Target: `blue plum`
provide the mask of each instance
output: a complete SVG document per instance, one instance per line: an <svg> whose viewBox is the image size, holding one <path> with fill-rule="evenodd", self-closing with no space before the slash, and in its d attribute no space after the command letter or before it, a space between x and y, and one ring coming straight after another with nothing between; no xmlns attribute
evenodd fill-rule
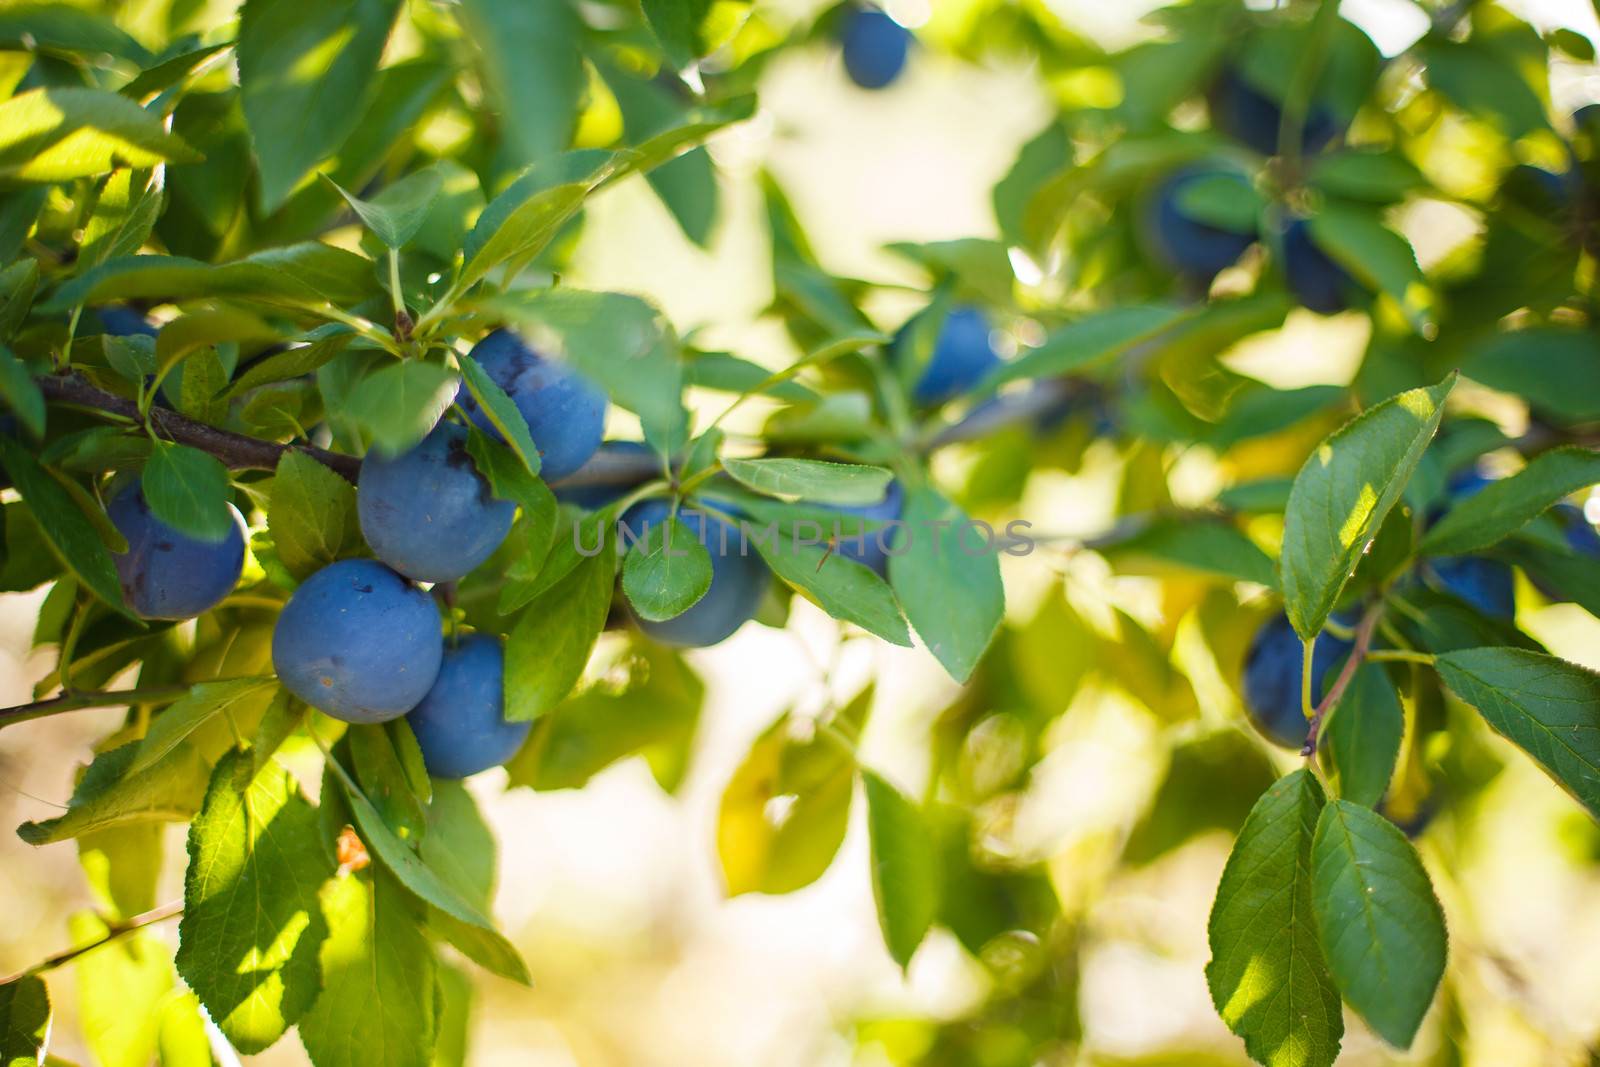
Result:
<svg viewBox="0 0 1600 1067"><path fill-rule="evenodd" d="M525 420L542 460L541 476L550 482L574 473L596 452L602 440L608 401L605 392L569 365L540 356L509 330L496 330L481 340L470 353L492 379L512 400ZM455 400L480 428L499 436L463 382Z"/></svg>
<svg viewBox="0 0 1600 1067"><path fill-rule="evenodd" d="M1001 362L991 340L991 327L986 315L977 307L962 305L951 309L940 327L931 355L912 389L912 397L918 404L929 405L941 403L976 386ZM889 350L889 358L895 362L907 355L902 350L910 341L925 310L902 326Z"/></svg>
<svg viewBox="0 0 1600 1067"><path fill-rule="evenodd" d="M651 477L660 475L660 462L656 461L653 474L601 484L551 487L558 501L592 511L597 510L619 499ZM655 456L654 450L641 441L615 440L603 442L592 458L596 460L615 457L620 461L626 458Z"/></svg>
<svg viewBox="0 0 1600 1067"><path fill-rule="evenodd" d="M1207 94L1213 127L1264 155L1277 155L1282 112L1278 102L1248 83L1237 69L1230 67L1223 70ZM1302 151L1319 152L1334 142L1342 133L1341 125L1325 106L1313 103L1302 128Z"/></svg>
<svg viewBox="0 0 1600 1067"><path fill-rule="evenodd" d="M361 531L379 559L411 579L433 582L449 581L462 577L489 557L509 533L516 505L493 497L489 483L476 468L467 449L467 430L458 424L442 421L422 442L393 459L372 451L361 464L357 500Z"/></svg>
<svg viewBox="0 0 1600 1067"><path fill-rule="evenodd" d="M1314 243L1308 224L1303 220L1294 220L1283 233L1283 269L1290 289L1305 308L1327 316L1343 311L1349 306L1351 293L1360 291L1358 285L1347 272Z"/></svg>
<svg viewBox="0 0 1600 1067"><path fill-rule="evenodd" d="M1263 625L1253 638L1246 656L1243 680L1244 701L1249 720L1269 740L1284 747L1297 750L1306 742L1308 724L1302 709L1303 645L1285 615L1280 614ZM1314 700L1320 698L1329 680L1328 673L1351 649L1351 644L1325 631L1317 639L1313 652L1311 685Z"/></svg>
<svg viewBox="0 0 1600 1067"><path fill-rule="evenodd" d="M157 518L149 508L137 480L124 487L106 507L110 519L129 544L128 551L113 556L127 606L143 618L171 620L193 618L212 608L231 592L241 576L245 548L244 523L238 512L229 505L234 523L222 541L208 542L182 534Z"/></svg>
<svg viewBox="0 0 1600 1067"><path fill-rule="evenodd" d="M707 549L712 561L712 580L704 596L680 615L662 622L633 617L641 632L662 643L682 647L705 647L722 642L756 614L768 584L770 573L753 544L743 539L739 530L722 519L687 507L679 511L678 517ZM645 539L650 529L665 522L671 509L667 500L654 499L641 502L628 510L621 520L630 536Z"/></svg>
<svg viewBox="0 0 1600 1067"><path fill-rule="evenodd" d="M1234 172L1202 167L1182 169L1161 182L1146 202L1140 230L1142 237L1156 259L1169 268L1202 283L1209 283L1216 274L1235 263L1256 238L1255 231L1238 232L1196 220L1183 213L1180 200L1185 189L1199 181L1219 177L1236 181L1243 196L1249 193L1248 181L1243 176Z"/></svg>
<svg viewBox="0 0 1600 1067"><path fill-rule="evenodd" d="M835 550L841 556L866 565L881 576L886 576L888 560L884 545L890 541L895 530L891 527L874 529L867 528L866 522L886 522L901 519L904 505L904 491L898 480L891 480L881 501L873 504L853 506L837 506L833 509L845 516L838 523L839 539Z"/></svg>
<svg viewBox="0 0 1600 1067"><path fill-rule="evenodd" d="M1440 590L1453 596L1486 615L1506 619L1513 617L1515 611L1513 570L1509 565L1499 561L1472 556L1429 559L1427 566Z"/></svg>
<svg viewBox="0 0 1600 1067"><path fill-rule="evenodd" d="M157 328L147 319L143 313L132 307L124 305L107 305L94 309L94 315L98 319L103 333L114 336L144 336L155 337L158 333Z"/></svg>
<svg viewBox="0 0 1600 1067"><path fill-rule="evenodd" d="M273 632L272 661L281 681L294 695L334 717L349 723L377 723L405 715L425 697L439 674L443 648L439 614L431 598L392 569L374 560L336 561L313 574L295 590L280 615Z"/></svg>
<svg viewBox="0 0 1600 1067"><path fill-rule="evenodd" d="M873 90L885 88L897 79L905 65L911 41L911 33L884 12L874 7L853 9L845 15L840 35L844 65L850 78L858 87Z"/></svg>
<svg viewBox="0 0 1600 1067"><path fill-rule="evenodd" d="M408 713L407 722L416 737L429 775L452 779L464 778L505 762L519 749L531 730L532 722L507 723L504 718L504 651L500 638L475 633L445 650L436 681L419 704Z"/></svg>
<svg viewBox="0 0 1600 1067"><path fill-rule="evenodd" d="M1582 509L1570 504L1562 504L1553 510L1562 527L1565 540L1574 553L1594 559L1600 559L1600 532L1593 523L1589 522Z"/></svg>

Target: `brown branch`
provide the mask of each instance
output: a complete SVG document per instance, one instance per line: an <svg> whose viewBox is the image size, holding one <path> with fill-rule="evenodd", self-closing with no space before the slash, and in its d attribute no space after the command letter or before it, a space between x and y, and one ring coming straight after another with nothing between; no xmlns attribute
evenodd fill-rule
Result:
<svg viewBox="0 0 1600 1067"><path fill-rule="evenodd" d="M356 457L307 445L280 444L217 428L165 408L152 407L148 416L149 424L157 434L169 440L194 447L214 455L232 469L274 470L283 453L295 451L307 454L353 483L358 479L361 460ZM108 413L139 423L143 421L135 402L98 388L78 375L45 375L37 380L47 400Z"/></svg>
<svg viewBox="0 0 1600 1067"><path fill-rule="evenodd" d="M1366 657L1378 622L1382 616L1385 607L1381 600L1373 604L1358 623L1354 635L1352 649L1333 685L1315 708L1309 723L1308 734L1301 751L1302 757L1313 758L1316 753L1321 725L1325 717L1337 704L1351 683L1357 670Z"/></svg>
<svg viewBox="0 0 1600 1067"><path fill-rule="evenodd" d="M11 707L0 708L0 727L74 710L126 706L134 704L154 704L175 701L189 692L189 685L170 685L136 689L67 693L51 698Z"/></svg>
<svg viewBox="0 0 1600 1067"><path fill-rule="evenodd" d="M116 939L155 923L174 917L182 913L184 904L180 901L175 901L126 920L107 924L107 933L93 942L56 954L4 980L0 985L8 985L25 977L35 976L71 962L79 957Z"/></svg>

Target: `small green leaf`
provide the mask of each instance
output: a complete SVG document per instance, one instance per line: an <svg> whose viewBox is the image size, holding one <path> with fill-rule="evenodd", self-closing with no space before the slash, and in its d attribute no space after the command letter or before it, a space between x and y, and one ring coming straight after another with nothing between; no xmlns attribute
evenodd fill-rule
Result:
<svg viewBox="0 0 1600 1067"><path fill-rule="evenodd" d="M1386 818L1359 804L1338 798L1325 805L1319 818L1311 852L1314 915L1328 966L1345 1000L1390 1046L1408 1049L1437 989L1446 963L1446 937L1443 914L1419 857L1405 835Z"/></svg>
<svg viewBox="0 0 1600 1067"><path fill-rule="evenodd" d="M1241 234L1255 233L1264 203L1254 187L1235 174L1229 173L1200 174L1178 186L1175 205L1182 215L1197 222Z"/></svg>
<svg viewBox="0 0 1600 1067"><path fill-rule="evenodd" d="M136 774L155 765L195 730L216 716L231 714L236 707L246 704L266 706L269 694L278 688L275 677L267 676L239 678L195 683L188 693L152 719L150 726L127 773Z"/></svg>
<svg viewBox="0 0 1600 1067"><path fill-rule="evenodd" d="M1154 520L1123 538L1106 543L1096 542L1092 546L1121 571L1132 573L1160 573L1176 568L1218 575L1228 579L1250 581L1274 589L1277 585L1274 561L1253 541L1230 523L1194 518Z"/></svg>
<svg viewBox="0 0 1600 1067"><path fill-rule="evenodd" d="M385 364L362 379L346 399L346 413L371 434L374 446L392 455L397 455L416 445L429 433L453 401L460 380L453 372L436 364L409 361Z"/></svg>
<svg viewBox="0 0 1600 1067"><path fill-rule="evenodd" d="M766 530L753 530L749 539L775 574L782 580L795 588L834 618L853 623L891 643L905 647L911 646L911 637L892 590L875 571L822 545L807 542L796 527L770 523ZM849 527L844 535L854 537L858 530ZM819 525L820 536L828 537L828 529Z"/></svg>
<svg viewBox="0 0 1600 1067"><path fill-rule="evenodd" d="M938 913L940 890L940 864L935 838L922 812L895 787L871 771L863 770L871 855L872 886L881 929L891 957L905 970Z"/></svg>
<svg viewBox="0 0 1600 1067"><path fill-rule="evenodd" d="M356 494L353 486L319 462L297 451L287 451L280 457L269 493L268 524L281 562L296 577L303 578L338 559L348 546L354 543L357 526Z"/></svg>
<svg viewBox="0 0 1600 1067"><path fill-rule="evenodd" d="M45 404L41 391L27 367L10 352L4 345L0 343L0 397L28 431L36 437L43 437L46 415Z"/></svg>
<svg viewBox="0 0 1600 1067"><path fill-rule="evenodd" d="M1484 549L1513 534L1551 506L1577 491L1600 482L1600 453L1572 445L1539 454L1515 475L1491 482L1476 493L1454 505L1425 535L1417 551L1432 555L1458 555Z"/></svg>
<svg viewBox="0 0 1600 1067"><path fill-rule="evenodd" d="M310 1008L319 990L318 951L328 933L317 899L318 888L335 870L319 839L317 811L304 799L292 774L273 763L255 774L249 753L235 750L218 763L202 809L191 826L183 915L179 928L178 970L233 1046L248 1055L265 1050Z"/></svg>
<svg viewBox="0 0 1600 1067"><path fill-rule="evenodd" d="M505 719L510 722L534 721L558 705L578 682L609 612L614 586L616 559L608 537L596 556L581 559L570 573L527 607L509 635L505 656Z"/></svg>
<svg viewBox="0 0 1600 1067"><path fill-rule="evenodd" d="M1337 789L1341 799L1374 808L1387 792L1398 759L1404 727L1404 713L1397 690L1382 665L1368 662L1361 665L1348 688L1325 725L1323 733L1323 749L1337 776Z"/></svg>
<svg viewBox="0 0 1600 1067"><path fill-rule="evenodd" d="M880 467L815 460L780 458L737 459L724 459L723 468L737 481L756 491L770 495L844 505L874 505L883 499L893 474Z"/></svg>
<svg viewBox="0 0 1600 1067"><path fill-rule="evenodd" d="M714 51L729 39L739 28L751 6L749 0L643 0L642 6L648 23L673 66L682 69Z"/></svg>
<svg viewBox="0 0 1600 1067"><path fill-rule="evenodd" d="M1538 327L1495 333L1469 351L1461 366L1464 376L1495 389L1524 397L1534 409L1570 423L1600 420L1600 394L1591 386L1600 363L1600 339L1593 330L1558 327Z"/></svg>
<svg viewBox="0 0 1600 1067"><path fill-rule="evenodd" d="M1004 613L1004 594L997 555L972 532L967 515L932 489L924 487L908 491L903 521L907 543L901 543L889 563L890 581L908 620L933 655L955 680L966 682L1000 626Z"/></svg>
<svg viewBox="0 0 1600 1067"><path fill-rule="evenodd" d="M347 731L351 768L360 787L391 831L414 848L426 829L424 805L406 772L397 749L385 724L355 724Z"/></svg>
<svg viewBox="0 0 1600 1067"><path fill-rule="evenodd" d="M460 895L486 912L492 904L495 878L497 843L494 831L483 818L470 791L460 781L440 780L432 784L432 797L426 809L427 832L422 838L419 850L424 862Z"/></svg>
<svg viewBox="0 0 1600 1067"><path fill-rule="evenodd" d="M19 442L0 434L0 460L23 501L38 520L38 526L50 544L73 571L103 602L120 612L128 614L121 593L121 586L110 555L95 526L84 514L68 491L47 472Z"/></svg>
<svg viewBox="0 0 1600 1067"><path fill-rule="evenodd" d="M525 529L536 543L543 543L540 559L548 548L555 528L559 504L545 482L530 472L526 465L510 447L493 440L474 425L469 423L467 449L479 473L488 480L492 493L496 498L515 502L521 506Z"/></svg>
<svg viewBox="0 0 1600 1067"><path fill-rule="evenodd" d="M311 373L338 356L355 336L351 331L333 334L308 344L297 346L255 362L228 387L224 397L230 398L262 385L292 380Z"/></svg>
<svg viewBox="0 0 1600 1067"><path fill-rule="evenodd" d="M1308 224L1315 244L1364 285L1383 292L1393 299L1419 334L1432 328L1435 314L1434 297L1418 266L1414 252L1406 239L1384 226L1370 208L1328 202Z"/></svg>
<svg viewBox="0 0 1600 1067"><path fill-rule="evenodd" d="M1600 819L1600 674L1553 656L1516 648L1473 648L1441 654L1434 663L1442 680L1461 700L1477 709L1491 727L1533 757L1557 782L1595 817Z"/></svg>
<svg viewBox="0 0 1600 1067"><path fill-rule="evenodd" d="M58 87L31 89L0 103L0 179L28 182L60 182L111 171L116 166L147 168L163 162L195 162L200 158L188 144L165 128L160 116L117 94L96 89Z"/></svg>
<svg viewBox="0 0 1600 1067"><path fill-rule="evenodd" d="M1368 409L1322 442L1303 465L1295 479L1286 514L1279 569L1287 614L1302 639L1312 640L1330 614L1340 594L1406 484L1438 426L1445 401L1457 378L1453 373L1436 386L1404 392Z"/></svg>
<svg viewBox="0 0 1600 1067"><path fill-rule="evenodd" d="M122 168L113 172L101 188L85 228L75 269L85 271L110 257L134 255L149 237L164 205L163 188L159 181L152 181L152 171Z"/></svg>
<svg viewBox="0 0 1600 1067"><path fill-rule="evenodd" d="M36 976L28 975L0 985L0 1061L10 1067L37 1067L43 1058L51 1024L51 1005L45 983Z"/></svg>
<svg viewBox="0 0 1600 1067"><path fill-rule="evenodd" d="M405 246L421 228L442 188L442 174L437 168L429 167L411 174L386 186L372 200L364 200L347 191L330 177L323 176L351 206L366 225L387 248L398 250Z"/></svg>
<svg viewBox="0 0 1600 1067"><path fill-rule="evenodd" d="M175 985L170 949L154 931L142 930L100 945L78 957L75 963L79 1011L79 1025L96 1063L102 1067L148 1067L156 1053L159 1037L160 1009ZM91 911L72 914L68 923L73 942L82 946L104 940L110 931L105 921Z"/></svg>
<svg viewBox="0 0 1600 1067"><path fill-rule="evenodd" d="M0 343L9 342L17 332L32 306L39 278L38 260L26 258L0 271Z"/></svg>
<svg viewBox="0 0 1600 1067"><path fill-rule="evenodd" d="M46 310L67 310L79 304L96 304L129 299L193 299L217 297L276 306L318 307L330 302L342 306L353 305L380 292L371 261L360 255L313 240L283 247L264 250L237 261L215 265L179 256L137 255L110 259L60 288L46 304Z"/></svg>
<svg viewBox="0 0 1600 1067"><path fill-rule="evenodd" d="M1324 802L1322 790L1309 770L1300 769L1274 783L1255 805L1239 834L1223 872L1209 920L1208 937L1213 957L1205 970L1213 1003L1230 1030L1241 1037L1251 1058L1268 1067L1330 1067L1338 1055L1343 1026L1340 998L1324 958L1313 917L1311 859L1313 838Z"/></svg>
<svg viewBox="0 0 1600 1067"><path fill-rule="evenodd" d="M80 836L76 842L84 877L105 915L126 920L156 907L158 889L165 857L165 826L158 822L129 823L104 831Z"/></svg>
<svg viewBox="0 0 1600 1067"><path fill-rule="evenodd" d="M1311 182L1329 195L1380 203L1398 202L1413 190L1426 186L1426 180L1413 164L1397 151L1344 150L1320 156L1312 166Z"/></svg>
<svg viewBox="0 0 1600 1067"><path fill-rule="evenodd" d="M227 470L215 457L191 447L160 441L155 443L141 479L142 492L155 517L185 535L207 542L223 542L236 527L230 500L232 489Z"/></svg>
<svg viewBox="0 0 1600 1067"><path fill-rule="evenodd" d="M712 580L712 564L708 550L692 530L677 518L649 527L645 540L634 545L626 557L623 568L622 587L635 611L645 620L658 621L677 617L701 599L709 588Z"/></svg>
<svg viewBox="0 0 1600 1067"><path fill-rule="evenodd" d="M1131 305L1092 313L1051 332L1038 347L1026 350L994 373L989 381L991 385L1022 379L1053 377L1100 364L1155 336L1194 313L1163 305Z"/></svg>
<svg viewBox="0 0 1600 1067"><path fill-rule="evenodd" d="M470 355L460 355L458 359L467 388L481 410L531 475L539 475L541 468L541 455L531 435L523 415L511 398Z"/></svg>
<svg viewBox="0 0 1600 1067"><path fill-rule="evenodd" d="M320 885L318 919L329 933L321 948L322 993L298 1025L300 1039L314 1064L348 1066L372 1062L376 1054L387 1067L432 1067L437 1023L436 958L425 932L421 910L386 872L380 870L334 878Z"/></svg>
<svg viewBox="0 0 1600 1067"><path fill-rule="evenodd" d="M568 146L576 125L580 102L587 84L582 56L583 22L574 6L560 2L519 2L515 0L464 0L455 11L481 63L485 88L504 128L513 164L525 164L550 157Z"/></svg>
<svg viewBox="0 0 1600 1067"><path fill-rule="evenodd" d="M209 762L192 746L183 743L165 759L136 775L127 772L139 748L138 744L125 744L97 755L74 791L66 813L47 820L23 823L16 832L29 845L43 845L126 824L151 821L188 821L199 807L211 770Z"/></svg>

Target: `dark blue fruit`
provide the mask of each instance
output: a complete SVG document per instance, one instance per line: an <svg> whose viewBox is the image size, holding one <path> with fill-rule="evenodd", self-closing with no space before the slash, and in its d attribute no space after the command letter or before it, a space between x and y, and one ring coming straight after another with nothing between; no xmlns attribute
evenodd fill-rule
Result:
<svg viewBox="0 0 1600 1067"><path fill-rule="evenodd" d="M601 443L608 401L605 392L567 364L542 357L526 346L516 334L498 329L479 342L470 354L512 400L525 420L542 460L541 476L548 482L574 473L593 455ZM463 382L455 400L480 428L499 436Z"/></svg>
<svg viewBox="0 0 1600 1067"><path fill-rule="evenodd" d="M1264 155L1277 155L1282 112L1278 103L1248 83L1236 68L1229 67L1222 72L1207 95L1213 127ZM1312 104L1302 128L1301 149L1306 152L1319 152L1334 142L1341 134L1341 125L1323 105Z"/></svg>
<svg viewBox="0 0 1600 1067"><path fill-rule="evenodd" d="M102 333L114 336L157 336L158 331L141 312L131 307L123 305L107 305L94 309L94 314L99 320Z"/></svg>
<svg viewBox="0 0 1600 1067"><path fill-rule="evenodd" d="M911 40L910 32L882 11L875 8L862 8L846 14L840 34L844 64L849 77L858 86L865 89L882 89L896 80L905 65Z"/></svg>
<svg viewBox="0 0 1600 1067"><path fill-rule="evenodd" d="M1472 556L1429 559L1427 566L1440 590L1453 596L1486 615L1508 619L1514 615L1514 578L1512 568L1503 562Z"/></svg>
<svg viewBox="0 0 1600 1067"><path fill-rule="evenodd" d="M1218 273L1233 264L1255 240L1255 231L1237 232L1196 220L1183 213L1180 200L1184 189L1201 180L1220 177L1238 182L1241 196L1250 195L1249 185L1244 177L1235 173L1204 168L1189 168L1169 176L1155 190L1145 205L1141 231L1155 258L1170 269L1206 284Z"/></svg>
<svg viewBox="0 0 1600 1067"><path fill-rule="evenodd" d="M440 778L463 779L509 760L521 746L531 730L532 722L507 723L503 716L504 657L501 639L476 633L445 650L437 678L422 701L407 714L407 722L417 739L428 774Z"/></svg>
<svg viewBox="0 0 1600 1067"><path fill-rule="evenodd" d="M514 519L515 504L493 497L488 481L478 472L467 449L467 430L456 423L442 422L416 447L392 459L373 452L362 462L357 499L361 530L376 556L402 574L419 581L440 582L461 578L489 557L505 538Z"/></svg>
<svg viewBox="0 0 1600 1067"><path fill-rule="evenodd" d="M1349 305L1350 294L1360 290L1349 274L1314 243L1307 222L1297 219L1289 225L1283 236L1284 271L1289 288L1304 307L1320 314L1331 315L1345 310Z"/></svg>
<svg viewBox="0 0 1600 1067"><path fill-rule="evenodd" d="M756 614L771 575L752 542L742 539L740 530L719 518L691 509L682 509L677 518L704 544L710 554L713 570L711 583L703 597L680 615L660 622L633 617L641 632L664 644L687 647L704 647L720 643ZM668 500L651 499L631 507L621 520L629 535L643 541L649 530L665 522L671 510Z"/></svg>
<svg viewBox="0 0 1600 1067"><path fill-rule="evenodd" d="M1264 736L1282 747L1298 750L1306 741L1308 726L1302 707L1303 645L1285 615L1281 614L1262 626L1252 640L1246 656L1243 681L1245 707L1251 722ZM1351 644L1325 631L1318 636L1313 651L1311 689L1314 702L1320 699L1329 680L1328 673L1351 649Z"/></svg>
<svg viewBox="0 0 1600 1067"><path fill-rule="evenodd" d="M282 683L303 701L338 719L353 723L379 723L407 713L425 697L439 673L443 650L439 613L430 597L389 567L372 560L343 560L322 568L298 587L284 607L275 626L272 647L273 665Z"/></svg>
<svg viewBox="0 0 1600 1067"><path fill-rule="evenodd" d="M227 536L222 541L208 542L184 535L152 515L138 482L131 483L116 495L107 506L108 516L129 544L128 551L113 556L127 606L143 618L173 620L193 618L211 609L231 592L241 576L245 550L244 523L238 512L229 505L234 522Z"/></svg>
<svg viewBox="0 0 1600 1067"><path fill-rule="evenodd" d="M1565 540L1574 553L1594 559L1600 559L1600 533L1594 524L1588 521L1582 509L1570 504L1563 504L1552 510L1562 525Z"/></svg>
<svg viewBox="0 0 1600 1067"><path fill-rule="evenodd" d="M591 511L598 510L622 497L652 476L647 476L591 485L551 487L557 500ZM607 457L623 458L655 455L654 450L643 442L627 440L604 441L592 458L598 460ZM654 474L659 475L660 465L659 461L654 464Z"/></svg>
<svg viewBox="0 0 1600 1067"><path fill-rule="evenodd" d="M912 390L913 399L920 404L928 405L941 403L976 386L1001 360L990 339L991 327L986 315L974 306L957 306L948 313L935 341L932 354ZM902 349L909 341L923 312L902 326L889 350L890 360L897 360L903 357Z"/></svg>
<svg viewBox="0 0 1600 1067"><path fill-rule="evenodd" d="M886 576L888 561L886 546L892 546L894 527L869 528L868 523L896 521L901 518L904 505L904 491L897 479L889 483L882 501L870 505L838 506L834 509L846 516L838 521L837 535L833 529L825 531L828 535L837 537L835 552L839 555L866 565L881 576Z"/></svg>

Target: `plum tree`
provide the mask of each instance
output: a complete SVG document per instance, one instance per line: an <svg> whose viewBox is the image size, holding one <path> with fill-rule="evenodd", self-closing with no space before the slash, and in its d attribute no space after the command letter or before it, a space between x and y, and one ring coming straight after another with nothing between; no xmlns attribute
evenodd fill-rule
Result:
<svg viewBox="0 0 1600 1067"><path fill-rule="evenodd" d="M482 633L467 635L445 649L436 680L423 698L405 717L416 738L430 776L452 779L465 778L505 762L521 747L532 727L532 722L507 722L504 717L504 647L500 638Z"/></svg>
<svg viewBox="0 0 1600 1067"><path fill-rule="evenodd" d="M1297 219L1289 223L1282 235L1283 270L1289 287L1303 307L1328 316L1348 309L1352 293L1359 292L1359 286L1349 274L1317 245L1305 220Z"/></svg>
<svg viewBox="0 0 1600 1067"><path fill-rule="evenodd" d="M399 717L418 705L437 678L444 649L439 614L431 598L394 570L373 560L350 559L329 564L300 584L281 611L272 635L272 664L282 683L300 699L336 718L353 723L376 723Z"/></svg>
<svg viewBox="0 0 1600 1067"><path fill-rule="evenodd" d="M1245 709L1252 724L1267 738L1282 747L1298 750L1307 740L1309 725L1303 709L1304 652L1302 643L1285 614L1279 614L1261 626L1252 639L1246 655L1242 683ZM1324 631L1316 640L1312 658L1311 690L1313 701L1321 698L1328 679L1328 672L1352 650L1350 642Z"/></svg>
<svg viewBox="0 0 1600 1067"><path fill-rule="evenodd" d="M878 7L864 6L850 9L844 16L840 32L843 62L850 79L861 88L875 90L885 88L898 78L905 65L912 38L911 33Z"/></svg>
<svg viewBox="0 0 1600 1067"><path fill-rule="evenodd" d="M958 305L947 312L934 338L928 359L912 387L912 397L920 405L933 405L942 403L976 386L1001 361L991 338L992 328L988 318L982 310L972 305ZM890 359L897 361L911 357L906 350L922 332L923 317L931 312L924 310L901 327L889 352Z"/></svg>
<svg viewBox="0 0 1600 1067"><path fill-rule="evenodd" d="M709 552L713 575L705 594L681 614L669 619L657 621L643 619L629 607L635 623L642 632L664 644L683 647L704 647L720 643L755 616L770 581L770 572L754 547L743 538L739 529L720 518L692 508L679 510L676 517ZM671 503L663 499L642 501L625 512L621 521L629 536L646 540L651 529L661 527L671 514Z"/></svg>
<svg viewBox="0 0 1600 1067"><path fill-rule="evenodd" d="M189 536L169 526L152 513L137 479L118 492L107 505L107 515L128 543L127 551L113 556L127 606L143 618L170 620L193 618L215 607L231 592L241 577L245 553L244 518L229 504L231 522L226 538L210 542Z"/></svg>
<svg viewBox="0 0 1600 1067"><path fill-rule="evenodd" d="M841 535L834 550L840 555L866 565L881 576L886 576L888 563L886 548L892 546L893 528L872 529L870 524L892 521L901 519L904 506L904 489L898 480L890 480L882 499L876 503L864 505L841 505L835 509L848 518L840 521Z"/></svg>
<svg viewBox="0 0 1600 1067"><path fill-rule="evenodd" d="M1145 243L1156 260L1171 270L1202 284L1209 283L1217 273L1236 262L1256 238L1255 230L1235 231L1195 219L1185 212L1181 201L1184 191L1210 178L1238 183L1242 193L1249 193L1247 178L1237 172L1213 167L1197 166L1183 169L1165 178L1151 193L1145 205L1140 228Z"/></svg>
<svg viewBox="0 0 1600 1067"><path fill-rule="evenodd" d="M467 430L448 421L440 423L419 445L393 458L374 450L362 464L357 497L360 527L375 555L403 575L419 581L440 582L461 578L489 557L509 533L515 514L515 503L494 498L488 481L477 469L467 449Z"/></svg>
<svg viewBox="0 0 1600 1067"><path fill-rule="evenodd" d="M554 481L575 472L596 452L602 440L608 401L606 392L565 363L546 358L528 347L514 332L500 328L480 340L470 354L497 385L509 395L523 417L541 457L543 478ZM499 436L463 383L456 401L479 427Z"/></svg>
<svg viewBox="0 0 1600 1067"><path fill-rule="evenodd" d="M1239 69L1229 65L1218 75L1207 96L1213 127L1264 155L1272 156L1278 153L1282 111L1278 102L1251 84ZM1320 103L1314 103L1307 113L1301 136L1304 151L1318 152L1332 144L1342 133L1341 126L1330 111Z"/></svg>

